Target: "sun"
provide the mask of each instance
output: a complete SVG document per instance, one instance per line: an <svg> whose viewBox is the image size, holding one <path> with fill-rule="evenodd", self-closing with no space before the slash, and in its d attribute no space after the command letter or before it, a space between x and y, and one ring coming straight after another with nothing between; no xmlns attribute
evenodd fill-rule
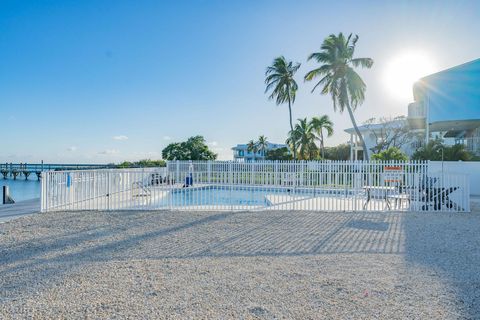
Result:
<svg viewBox="0 0 480 320"><path fill-rule="evenodd" d="M410 102L413 98L412 88L414 83L423 77L435 72L436 70L435 64L431 58L426 53L419 51L409 51L399 55L391 60L385 69L384 82L388 90L393 97L399 100Z"/></svg>

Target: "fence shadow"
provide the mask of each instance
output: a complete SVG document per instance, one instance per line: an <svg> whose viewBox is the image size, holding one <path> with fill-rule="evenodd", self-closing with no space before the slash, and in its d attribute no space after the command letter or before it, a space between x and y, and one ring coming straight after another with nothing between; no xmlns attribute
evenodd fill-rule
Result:
<svg viewBox="0 0 480 320"><path fill-rule="evenodd" d="M59 280L70 272L96 262L141 259L199 259L207 257L272 257L348 253L366 253L389 254L403 252L401 220L402 215L385 213L335 214L308 212L303 213L283 212L242 212L196 213L189 212L109 213L88 213L63 214L59 219L54 213L48 216L63 227L47 231L45 235L7 246L0 245L0 272L1 296L7 297L20 292L26 292L45 280ZM42 221L43 216L38 216L25 226L18 226L28 229L48 225L51 221ZM90 215L103 215L94 226L85 223ZM8 288L17 288L14 292Z"/></svg>
<svg viewBox="0 0 480 320"><path fill-rule="evenodd" d="M462 302L472 319L480 313L480 307L477 302L480 298L480 255L478 249L480 242L480 218L475 214L419 213L343 213L290 212L102 212L66 213L54 213L21 219L2 226L0 234L8 234L6 228L20 228L23 235L16 242L0 240L0 297L9 300L34 291L35 287L48 281L51 285L74 272L95 263L152 259L182 259L189 260L209 258L314 256L345 253L354 254L403 254L407 263L423 265L442 276L442 281L454 287L458 300Z"/></svg>

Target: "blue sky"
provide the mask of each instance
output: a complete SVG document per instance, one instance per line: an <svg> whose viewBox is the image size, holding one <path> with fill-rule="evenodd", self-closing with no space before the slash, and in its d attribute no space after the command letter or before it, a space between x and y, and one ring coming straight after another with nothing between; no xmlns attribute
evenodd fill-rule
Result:
<svg viewBox="0 0 480 320"><path fill-rule="evenodd" d="M400 100L390 95L385 88L383 74L388 62L403 51L413 49L428 52L439 70L478 58L480 50L478 38L480 1L327 1L65 1L1 1L0 6L0 110L2 115L0 161L94 162L98 163L146 158L160 158L160 151L170 142L182 140L192 135L202 134L223 160L231 157L230 147L264 134L273 142L284 142L288 127L288 112L285 106L275 106L264 94L264 70L278 54L302 63L297 79L301 87L294 108L294 118L328 114L335 123L336 135L326 143L331 146L348 140L342 130L350 126L347 114L334 114L330 98L310 93L312 83L303 83L303 75L315 65L306 61L307 55L318 49L324 37L331 33L354 32L360 35L356 55L372 57L375 61L374 68L360 72L368 86L366 102L355 112L360 123L374 116L393 116L406 114L409 98Z"/></svg>

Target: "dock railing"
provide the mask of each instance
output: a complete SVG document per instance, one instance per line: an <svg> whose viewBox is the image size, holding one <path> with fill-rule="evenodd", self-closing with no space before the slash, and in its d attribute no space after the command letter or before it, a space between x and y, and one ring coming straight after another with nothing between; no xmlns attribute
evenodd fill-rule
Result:
<svg viewBox="0 0 480 320"><path fill-rule="evenodd" d="M66 210L155 210L164 209L187 210L300 210L323 211L452 211L469 212L469 185L466 175L441 172L429 172L428 162L370 161L267 161L243 163L228 161L170 161L162 168L89 170L46 172L42 184L41 211Z"/></svg>

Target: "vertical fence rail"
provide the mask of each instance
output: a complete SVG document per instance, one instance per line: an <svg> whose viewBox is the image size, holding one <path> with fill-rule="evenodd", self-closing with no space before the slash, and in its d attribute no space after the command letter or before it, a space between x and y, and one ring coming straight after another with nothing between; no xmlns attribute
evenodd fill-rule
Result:
<svg viewBox="0 0 480 320"><path fill-rule="evenodd" d="M149 210L163 209L186 210L297 210L320 211L452 211L469 212L469 185L466 175L443 172L430 172L428 162L402 162L396 161L380 162L346 161L270 161L247 163L220 161L171 161L163 168L79 170L74 171L42 172L41 208L42 212L60 210Z"/></svg>

